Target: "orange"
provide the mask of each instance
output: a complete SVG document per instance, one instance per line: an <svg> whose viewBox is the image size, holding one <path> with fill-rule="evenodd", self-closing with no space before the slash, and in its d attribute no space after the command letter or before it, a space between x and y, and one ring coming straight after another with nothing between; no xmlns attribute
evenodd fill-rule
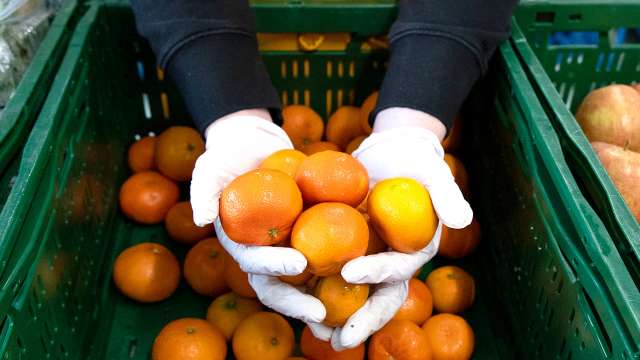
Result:
<svg viewBox="0 0 640 360"><path fill-rule="evenodd" d="M462 121L459 115L456 115L451 128L448 133L446 137L442 140L442 145L446 153L456 153L459 149L461 144L462 136Z"/></svg>
<svg viewBox="0 0 640 360"><path fill-rule="evenodd" d="M332 142L342 149L345 149L352 139L364 134L363 130L359 122L360 110L358 107L352 106L340 106L329 119L326 126L326 137L327 141Z"/></svg>
<svg viewBox="0 0 640 360"><path fill-rule="evenodd" d="M262 310L262 305L255 299L244 298L232 292L218 296L210 305L207 310L206 319L222 332L226 340L230 340L235 330L240 322L249 316Z"/></svg>
<svg viewBox="0 0 640 360"><path fill-rule="evenodd" d="M153 170L155 167L155 155L156 137L148 136L137 141L130 146L128 152L128 164L131 170L135 173Z"/></svg>
<svg viewBox="0 0 640 360"><path fill-rule="evenodd" d="M165 227L171 238L181 243L188 244L193 244L201 240L214 234L214 229L212 224L209 224L202 227L197 226L193 221L193 213L189 200L175 204L167 213L165 219Z"/></svg>
<svg viewBox="0 0 640 360"><path fill-rule="evenodd" d="M256 298L257 296L255 292L251 286L248 280L248 274L242 271L237 263L230 257L228 257L225 265L224 274L227 284L231 289L232 291L241 296L249 298Z"/></svg>
<svg viewBox="0 0 640 360"><path fill-rule="evenodd" d="M197 159L205 150L205 144L199 133L193 128L182 126L173 126L161 133L158 137L156 148L155 161L160 172L172 179L178 181L186 181L190 179Z"/></svg>
<svg viewBox="0 0 640 360"><path fill-rule="evenodd" d="M349 142L345 149L345 153L351 154L352 153L357 149L366 138L368 136L362 135L354 138Z"/></svg>
<svg viewBox="0 0 640 360"><path fill-rule="evenodd" d="M322 202L341 202L356 208L366 197L369 189L369 178L366 170L363 165L350 155L334 151L324 151L312 155L303 160L298 169L295 179L301 191L306 204L316 204Z"/></svg>
<svg viewBox="0 0 640 360"><path fill-rule="evenodd" d="M273 245L287 238L296 219L301 212L303 207L302 195L295 181L289 176L281 171L269 169L256 169L248 172L236 178L223 190L220 200L220 219L226 234L233 240L241 244L254 245Z"/></svg>
<svg viewBox="0 0 640 360"><path fill-rule="evenodd" d="M294 286L299 286L303 285L309 281L313 275L307 267L303 272L298 275L284 276L280 276L279 279L284 282Z"/></svg>
<svg viewBox="0 0 640 360"><path fill-rule="evenodd" d="M329 326L336 327L340 327L344 325L349 318L353 314L364 305L368 297L369 292L369 288L368 284L352 284L348 283L339 275L333 275L320 279L314 290L314 296L322 302L326 310L326 316L323 323Z"/></svg>
<svg viewBox="0 0 640 360"><path fill-rule="evenodd" d="M374 229L369 216L367 213L363 214L367 222L369 229L369 239L368 246L366 251L366 255L370 255L383 252L387 250L388 248L387 244L384 242L380 236L378 236Z"/></svg>
<svg viewBox="0 0 640 360"><path fill-rule="evenodd" d="M342 150L335 144L330 142L323 141L319 141L303 146L300 150L307 155L311 155L319 152L331 150L332 151L338 151Z"/></svg>
<svg viewBox="0 0 640 360"><path fill-rule="evenodd" d="M470 359L473 353L474 349L475 340L473 331L471 327L462 317L451 314L438 314L429 319L422 327L428 339L434 360L465 360Z"/></svg>
<svg viewBox="0 0 640 360"><path fill-rule="evenodd" d="M227 288L224 272L228 256L225 251L216 238L209 238L199 242L190 249L185 258L183 271L185 279L195 292L202 295L209 296L216 296L224 292Z"/></svg>
<svg viewBox="0 0 640 360"><path fill-rule="evenodd" d="M267 157L260 166L260 168L267 169L279 170L294 178L300 164L306 157L306 155L300 151L291 149L285 149L276 152Z"/></svg>
<svg viewBox="0 0 640 360"><path fill-rule="evenodd" d="M409 320L419 325L421 325L431 316L433 308L432 296L428 287L420 280L413 278L409 280L408 294L403 304L394 316L394 319L403 320Z"/></svg>
<svg viewBox="0 0 640 360"><path fill-rule="evenodd" d="M434 307L438 312L445 313L459 313L467 309L473 304L475 297L475 283L473 277L461 268L454 266L443 266L432 271L428 276L426 280L426 284L429 288L432 294Z"/></svg>
<svg viewBox="0 0 640 360"><path fill-rule="evenodd" d="M123 294L137 301L147 303L161 301L171 296L178 286L180 279L180 266L174 255L165 247L156 243L142 243L130 247L121 252L116 259L113 268L113 277L115 284Z"/></svg>
<svg viewBox="0 0 640 360"><path fill-rule="evenodd" d="M314 110L309 107L301 105L291 105L283 108L282 112L283 122L282 128L288 135L296 149L301 149L303 146L320 141L324 131L324 123L321 117Z"/></svg>
<svg viewBox="0 0 640 360"><path fill-rule="evenodd" d="M166 325L157 336L153 343L151 360L222 360L226 358L227 348L224 338L219 330L205 320L193 318L185 318L172 321Z"/></svg>
<svg viewBox="0 0 640 360"><path fill-rule="evenodd" d="M474 217L470 225L462 229L452 229L443 225L441 237L438 252L439 255L452 259L460 259L474 252L479 243L481 235L481 230L479 224Z"/></svg>
<svg viewBox="0 0 640 360"><path fill-rule="evenodd" d="M365 347L364 343L350 349L346 349L338 352L332 348L330 342L320 340L315 338L309 327L306 325L302 332L300 343L300 347L303 354L307 359L312 360L363 360L365 353Z"/></svg>
<svg viewBox="0 0 640 360"><path fill-rule="evenodd" d="M130 176L120 188L119 199L120 206L124 214L129 218L137 222L145 224L156 224L162 222L170 208L178 202L180 193L177 184L158 173L154 172L141 172Z"/></svg>
<svg viewBox="0 0 640 360"><path fill-rule="evenodd" d="M302 357L287 357L286 360L307 360L306 358Z"/></svg>
<svg viewBox="0 0 640 360"><path fill-rule="evenodd" d="M369 134L373 131L369 122L369 118L371 113L374 109L377 103L379 92L377 91L368 96L364 101L360 109L360 121L361 127L365 134Z"/></svg>
<svg viewBox="0 0 640 360"><path fill-rule="evenodd" d="M454 178L456 183L465 197L469 197L469 181L468 174L464 165L459 159L454 156L450 154L445 154L444 159L449 167Z"/></svg>
<svg viewBox="0 0 640 360"><path fill-rule="evenodd" d="M376 184L369 195L367 202L368 214L377 233L390 247L399 252L412 253L422 249L430 243L436 231L438 219L432 205L429 194L423 185L412 179L406 178L395 178L382 181Z"/></svg>
<svg viewBox="0 0 640 360"><path fill-rule="evenodd" d="M341 203L321 203L306 210L300 215L293 228L291 240L292 247L300 251L307 258L309 271L314 274L320 276L326 276L338 274L344 264L350 260L365 254L368 244L368 227L363 215L353 208Z"/></svg>
<svg viewBox="0 0 640 360"><path fill-rule="evenodd" d="M278 360L286 358L292 354L294 346L294 333L292 328L289 324L281 315L270 312L257 312L242 320L235 330L232 341L233 352L237 360Z"/></svg>
<svg viewBox="0 0 640 360"><path fill-rule="evenodd" d="M418 325L408 320L397 320L393 319L371 337L368 349L368 360L388 360L392 359L413 360L432 360L431 351L426 334Z"/></svg>

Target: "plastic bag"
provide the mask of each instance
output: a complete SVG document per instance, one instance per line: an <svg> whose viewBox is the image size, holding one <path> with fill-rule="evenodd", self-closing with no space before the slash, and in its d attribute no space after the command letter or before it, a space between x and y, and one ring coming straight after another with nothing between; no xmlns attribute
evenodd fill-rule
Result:
<svg viewBox="0 0 640 360"><path fill-rule="evenodd" d="M0 0L0 109L4 108L20 81L40 43L44 37L49 27L51 13L44 0Z"/></svg>

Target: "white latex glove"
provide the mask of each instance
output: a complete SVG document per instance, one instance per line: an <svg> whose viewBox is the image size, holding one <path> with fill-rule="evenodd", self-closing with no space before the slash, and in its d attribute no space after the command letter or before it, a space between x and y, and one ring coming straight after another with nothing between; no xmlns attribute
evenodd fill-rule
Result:
<svg viewBox="0 0 640 360"><path fill-rule="evenodd" d="M306 258L298 251L292 248L269 246L248 246L236 243L227 236L222 227L219 217L214 221L214 226L219 242L229 254L249 276L249 283L256 293L260 301L266 306L287 316L299 319L308 323L317 323L323 321L326 315L326 309L319 299L304 293L299 289L279 280L277 276L286 275L297 275L303 272L307 264Z"/></svg>
<svg viewBox="0 0 640 360"><path fill-rule="evenodd" d="M256 109L236 112L216 121L206 129L206 151L198 158L192 175L191 188L191 201L194 221L199 227L213 222L220 243L234 260L238 263L241 269L249 274L249 282L263 304L288 316L300 319L306 322L322 322L327 312L320 301L314 297L303 293L294 287L278 280L277 275L297 275L303 272L307 264L306 258L298 251L292 248L265 246L244 246L233 241L225 234L218 216L219 198L224 188L236 177L258 167L265 158L275 152L284 149L293 149L292 143L284 131L272 122L268 112L262 109Z"/></svg>
<svg viewBox="0 0 640 360"><path fill-rule="evenodd" d="M348 283L359 283L380 284L365 306L353 315L341 329L313 329L317 337L324 336L331 331L331 345L337 350L354 347L365 341L368 337L387 323L395 314L406 298L408 281L414 273L437 254L440 239L442 224L455 228L462 228L470 224L473 215L470 207L460 191L448 166L444 161L444 151L441 145L441 140L444 135L444 127L437 119L423 112L405 108L391 108L383 111L377 116L373 132L352 155L368 169L371 189L377 182L390 178L403 177L413 178L423 184L429 191L434 208L439 218L438 226L434 237L426 247L416 253L408 254L393 251L361 257L350 261L343 267L341 274Z"/></svg>
<svg viewBox="0 0 640 360"><path fill-rule="evenodd" d="M212 223L218 216L220 195L225 187L238 176L258 167L265 158L275 152L284 149L293 149L293 145L285 132L278 126L273 123L267 109L250 109L230 114L213 122L205 131L206 145L205 151L197 160L192 175L190 193L195 225L202 226Z"/></svg>

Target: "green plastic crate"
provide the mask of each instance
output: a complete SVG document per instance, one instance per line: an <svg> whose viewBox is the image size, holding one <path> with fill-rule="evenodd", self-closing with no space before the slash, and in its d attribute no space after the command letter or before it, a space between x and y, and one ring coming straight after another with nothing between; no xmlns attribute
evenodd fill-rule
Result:
<svg viewBox="0 0 640 360"><path fill-rule="evenodd" d="M614 83L627 84L640 81L640 44L614 44L611 29L623 27L640 28L640 3L636 1L558 1L526 2L519 8L517 20L514 24L513 41L529 77L549 119L560 139L563 153L582 192L604 223L633 278L636 286L640 286L640 226L619 194L575 119L573 114L585 96L593 89ZM584 31L597 32L599 41L596 45L575 44L571 45L549 45L549 37L557 31Z"/></svg>
<svg viewBox="0 0 640 360"><path fill-rule="evenodd" d="M203 317L210 299L195 295L184 283L172 297L158 304L142 305L121 296L111 281L111 267L119 251L138 242L155 241L169 246L181 260L188 249L168 240L162 226L139 226L125 219L117 208L117 189L127 176L126 151L135 134L189 120L172 86L158 79L149 47L136 36L131 10L122 4L94 3L80 22L24 152L16 185L6 204L14 216L0 215L0 241L15 243L17 248L0 279L0 315L0 355L4 359L148 359L153 338L168 321L185 316ZM483 227L483 244L476 255L458 264L470 270L478 280L476 304L464 315L476 331L476 359L631 358L638 355L637 328L627 319L638 313L639 296L614 247L595 215L579 211L584 205L580 195L570 196L576 185L561 174L566 168L556 136L541 116L543 112L510 45L504 44L495 58L485 82L479 85L464 110L472 144L463 155L469 168L477 215ZM327 112L327 97L336 105L339 90L343 91L343 104L362 99L380 84L387 55L381 52L359 53L357 43L344 52L310 53L269 52L263 57L279 92L310 91L310 102L320 113ZM327 63L355 64L338 79L327 80ZM309 62L309 76L283 77L282 66L291 74L295 63ZM366 22L368 18L353 15L353 23ZM344 96L354 89L354 97ZM385 29L371 29L373 34Z"/></svg>
<svg viewBox="0 0 640 360"><path fill-rule="evenodd" d="M45 37L34 55L30 64L23 76L12 97L8 102L0 116L0 208L1 210L11 189L13 180L17 172L20 159L20 152L39 113L40 109L46 98L48 90L65 53L66 47L76 22L81 15L83 6L80 6L78 0L68 0L58 12Z"/></svg>

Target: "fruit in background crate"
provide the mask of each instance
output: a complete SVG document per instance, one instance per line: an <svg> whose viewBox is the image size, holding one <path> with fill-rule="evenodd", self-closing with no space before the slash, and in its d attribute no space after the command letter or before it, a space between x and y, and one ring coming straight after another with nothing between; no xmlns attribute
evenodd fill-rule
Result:
<svg viewBox="0 0 640 360"><path fill-rule="evenodd" d="M363 360L365 355L365 345L364 343L350 349L346 349L338 352L332 348L330 342L317 339L313 334L308 326L305 326L302 332L300 340L300 349L305 357L310 360Z"/></svg>
<svg viewBox="0 0 640 360"><path fill-rule="evenodd" d="M326 128L326 139L330 142L334 143L339 146L340 149L345 149L352 139L364 134L364 131L359 123L360 109L354 106L341 106L332 114L327 123Z"/></svg>
<svg viewBox="0 0 640 360"><path fill-rule="evenodd" d="M372 128L369 122L369 118L371 113L374 109L377 103L379 92L375 91L366 98L362 104L360 110L360 124L362 129L364 133L368 135L372 132Z"/></svg>
<svg viewBox="0 0 640 360"><path fill-rule="evenodd" d="M592 142L598 141L617 145L635 151L640 151L640 94L630 86L624 85L611 85L591 91L584 99L574 115L588 139Z"/></svg>
<svg viewBox="0 0 640 360"><path fill-rule="evenodd" d="M431 292L433 299L433 306L438 312L445 313L460 313L469 308L473 303L475 299L475 282L472 276L462 269L456 266L443 266L432 271L428 276L425 282Z"/></svg>
<svg viewBox="0 0 640 360"><path fill-rule="evenodd" d="M400 320L409 320L419 325L421 325L431 316L433 308L433 302L431 293L428 287L420 280L413 278L409 280L408 294L403 304L396 313L393 319Z"/></svg>
<svg viewBox="0 0 640 360"><path fill-rule="evenodd" d="M295 181L289 176L281 171L268 169L256 169L248 172L236 178L223 190L220 200L220 219L223 227L229 238L241 244L250 245L273 245L287 238L297 217L301 213L303 206L302 196Z"/></svg>
<svg viewBox="0 0 640 360"><path fill-rule="evenodd" d="M324 123L321 117L312 108L302 105L291 105L283 108L282 112L283 122L282 128L288 135L296 149L301 149L305 146L320 141L324 132Z"/></svg>
<svg viewBox="0 0 640 360"><path fill-rule="evenodd" d="M190 249L185 258L183 272L187 282L195 292L202 295L214 297L228 290L224 274L228 256L225 251L216 238L209 238L201 241L196 244Z"/></svg>
<svg viewBox="0 0 640 360"><path fill-rule="evenodd" d="M140 302L149 303L163 300L171 296L178 286L180 281L180 266L175 256L165 247L156 243L142 243L130 247L121 252L116 259L113 266L113 277L116 287L125 295Z"/></svg>
<svg viewBox="0 0 640 360"><path fill-rule="evenodd" d="M279 170L294 178L300 164L307 156L301 151L290 149L285 149L276 152L267 157L260 166L260 168L267 169Z"/></svg>
<svg viewBox="0 0 640 360"><path fill-rule="evenodd" d="M391 359L414 360L428 360L432 359L431 352L427 337L424 331L416 324L408 320L397 320L393 319L371 337L368 349L368 360L386 360Z"/></svg>
<svg viewBox="0 0 640 360"><path fill-rule="evenodd" d="M242 320L235 330L232 341L233 352L237 360L278 360L286 358L292 354L294 346L294 334L293 330L287 321L281 315L270 312L258 312Z"/></svg>
<svg viewBox="0 0 640 360"><path fill-rule="evenodd" d="M207 310L206 319L223 333L226 340L231 340L233 334L239 323L249 316L262 310L262 306L257 300L243 297L231 292L218 296L210 305Z"/></svg>
<svg viewBox="0 0 640 360"><path fill-rule="evenodd" d="M314 274L320 276L326 276L338 274L345 263L366 253L368 242L369 232L367 224L362 214L350 206L340 203L321 203L306 210L300 215L293 228L291 239L291 246L303 254L307 260L309 270Z"/></svg>
<svg viewBox="0 0 640 360"><path fill-rule="evenodd" d="M368 136L363 135L359 136L358 136L350 141L348 145L346 146L345 153L350 154L354 152L361 144L366 138Z"/></svg>
<svg viewBox="0 0 640 360"><path fill-rule="evenodd" d="M442 145L446 153L457 153L461 145L462 141L462 126L463 128L462 120L459 114L455 117L449 132L442 142Z"/></svg>
<svg viewBox="0 0 640 360"><path fill-rule="evenodd" d="M326 151L341 151L341 149L335 144L331 142L323 141L318 141L301 147L301 151L308 156L321 152Z"/></svg>
<svg viewBox="0 0 640 360"><path fill-rule="evenodd" d="M120 189L119 198L120 207L125 215L129 218L143 224L156 224L162 222L170 208L178 202L180 193L177 185L171 180L156 172L142 172L133 175L126 180Z"/></svg>
<svg viewBox="0 0 640 360"><path fill-rule="evenodd" d="M469 196L469 182L468 173L463 163L456 157L450 154L444 154L444 160L450 168L451 172L454 177L456 183L466 198L470 197Z"/></svg>
<svg viewBox="0 0 640 360"><path fill-rule="evenodd" d="M604 166L610 177L637 221L640 222L640 153L614 145L598 142L592 142L591 144Z"/></svg>
<svg viewBox="0 0 640 360"><path fill-rule="evenodd" d="M193 221L193 212L189 201L184 201L176 204L167 212L165 219L165 228L172 239L183 244L193 244L207 237L214 235L214 229L212 224L209 224L202 227L197 226Z"/></svg>
<svg viewBox="0 0 640 360"><path fill-rule="evenodd" d="M437 227L438 219L432 205L429 194L423 185L412 179L406 178L394 178L381 181L372 189L367 201L368 214L378 235L394 250L407 253L412 253L425 247L431 242Z"/></svg>
<svg viewBox="0 0 640 360"><path fill-rule="evenodd" d="M324 151L310 156L303 160L298 169L295 179L305 203L311 205L323 202L341 202L354 207L358 206L366 197L369 189L369 178L366 170L363 165L350 155L334 151Z"/></svg>
<svg viewBox="0 0 640 360"><path fill-rule="evenodd" d="M308 268L305 268L305 269L302 273L298 275L282 276L279 277L280 280L291 285L298 286L304 285L306 283L313 277L313 275Z"/></svg>
<svg viewBox="0 0 640 360"><path fill-rule="evenodd" d="M443 225L441 237L438 252L439 255L452 259L459 259L467 256L474 252L479 244L481 235L481 229L479 224L474 217L470 225L462 229L453 229Z"/></svg>
<svg viewBox="0 0 640 360"><path fill-rule="evenodd" d="M185 181L190 180L197 158L205 151L205 144L200 134L193 128L182 126L173 126L162 132L157 138L155 158L156 164L160 172L172 179L176 181Z"/></svg>
<svg viewBox="0 0 640 360"><path fill-rule="evenodd" d="M222 360L226 358L227 350L226 342L221 332L208 322L202 319L190 318L183 318L168 323L155 338L152 349L151 360L174 360L178 359L201 360Z"/></svg>
<svg viewBox="0 0 640 360"><path fill-rule="evenodd" d="M225 265L224 276L226 280L227 284L232 291L241 296L249 298L256 298L257 296L255 292L251 286L248 280L248 275L246 272L242 271L237 262L236 262L230 257L228 257Z"/></svg>
<svg viewBox="0 0 640 360"><path fill-rule="evenodd" d="M147 136L138 140L129 147L128 154L128 164L130 169L135 173L153 170L155 167L155 148L157 140L155 136Z"/></svg>
<svg viewBox="0 0 640 360"><path fill-rule="evenodd" d="M326 316L323 322L326 325L334 327L342 327L348 319L352 315L365 304L369 294L369 284L352 284L348 283L339 275L333 275L327 277L321 278L317 284L314 291L314 296L322 302L326 310Z"/></svg>
<svg viewBox="0 0 640 360"><path fill-rule="evenodd" d="M60 290L59 286L63 280L65 273L68 269L71 262L71 258L68 252L56 249L54 253L43 254L36 268L36 277L41 280L42 288L40 294L44 295L45 300L50 300L57 296Z"/></svg>
<svg viewBox="0 0 640 360"><path fill-rule="evenodd" d="M432 355L433 360L465 360L470 359L473 353L475 344L474 334L472 328L462 317L451 314L439 314L432 317L421 327L427 336Z"/></svg>

